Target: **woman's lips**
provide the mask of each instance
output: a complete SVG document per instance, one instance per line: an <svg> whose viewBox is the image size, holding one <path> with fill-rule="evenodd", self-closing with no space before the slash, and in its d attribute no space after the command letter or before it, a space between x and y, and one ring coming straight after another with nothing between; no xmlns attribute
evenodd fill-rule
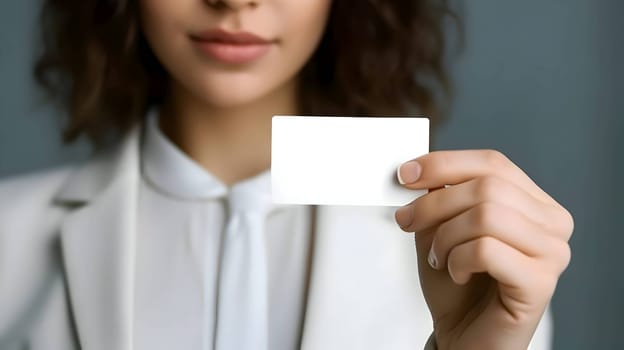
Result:
<svg viewBox="0 0 624 350"><path fill-rule="evenodd" d="M245 64L250 63L264 56L275 42L247 32L241 32L233 33L218 29L191 35L191 39L196 46L204 53L216 60L228 64Z"/></svg>

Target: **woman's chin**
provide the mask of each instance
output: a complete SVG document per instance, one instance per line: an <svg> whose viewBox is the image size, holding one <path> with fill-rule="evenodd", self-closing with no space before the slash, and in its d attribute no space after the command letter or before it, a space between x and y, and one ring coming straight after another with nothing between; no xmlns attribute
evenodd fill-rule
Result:
<svg viewBox="0 0 624 350"><path fill-rule="evenodd" d="M186 74L187 80L173 85L175 90L176 86L182 94L193 98L203 104L216 109L232 109L249 107L261 102L268 103L273 99L281 100L285 97L292 98L292 96L284 96L284 94L291 95L294 88L288 80L288 76L282 72L268 74L236 73L211 72L211 74Z"/></svg>
<svg viewBox="0 0 624 350"><path fill-rule="evenodd" d="M211 84L195 90L203 102L218 109L227 109L238 108L247 106L251 106L262 101L267 101L267 97L273 95L276 97L285 92L282 88L285 87L277 81L273 82L268 82L269 79L263 79L259 81L251 81L243 82L239 81L233 82L229 82L223 81L218 84Z"/></svg>
<svg viewBox="0 0 624 350"><path fill-rule="evenodd" d="M202 99L204 103L218 109L234 109L252 105L263 97L264 94L252 91L233 91L228 89L224 89L221 91L203 94Z"/></svg>

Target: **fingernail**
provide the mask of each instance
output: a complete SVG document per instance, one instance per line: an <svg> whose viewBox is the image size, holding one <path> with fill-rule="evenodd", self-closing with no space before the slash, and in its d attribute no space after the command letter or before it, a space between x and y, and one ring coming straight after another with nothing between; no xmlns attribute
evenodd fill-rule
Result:
<svg viewBox="0 0 624 350"><path fill-rule="evenodd" d="M416 182L420 177L422 169L420 165L417 161L410 161L401 165L397 170L397 174L398 180L400 184L410 184Z"/></svg>
<svg viewBox="0 0 624 350"><path fill-rule="evenodd" d="M429 252L428 257L428 262L433 269L437 269L438 261L432 246Z"/></svg>
<svg viewBox="0 0 624 350"><path fill-rule="evenodd" d="M402 229L408 227L412 224L412 219L413 211L410 205L406 205L398 209L395 214L395 218L397 222L397 223Z"/></svg>

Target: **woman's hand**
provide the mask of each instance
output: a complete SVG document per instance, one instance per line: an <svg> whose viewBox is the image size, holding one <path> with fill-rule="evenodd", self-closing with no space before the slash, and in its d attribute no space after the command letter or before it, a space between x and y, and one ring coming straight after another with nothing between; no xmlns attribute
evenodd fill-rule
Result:
<svg viewBox="0 0 624 350"><path fill-rule="evenodd" d="M487 150L433 152L401 166L398 179L407 187L413 189L435 189L396 211L396 221L404 231L415 233L420 275L423 291L433 317L435 334L439 349L502 349L506 350L526 349L555 289L559 276L568 265L570 258L569 239L573 229L573 220L569 212L538 187L525 173L499 152Z"/></svg>

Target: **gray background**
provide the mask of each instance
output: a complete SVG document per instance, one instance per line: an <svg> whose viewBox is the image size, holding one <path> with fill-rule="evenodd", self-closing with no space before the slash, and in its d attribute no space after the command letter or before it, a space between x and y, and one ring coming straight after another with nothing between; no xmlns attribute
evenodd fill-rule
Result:
<svg viewBox="0 0 624 350"><path fill-rule="evenodd" d="M577 228L572 240L573 261L561 280L553 304L556 319L555 349L624 349L624 275L619 258L624 244L624 221L621 214L624 207L622 179L624 170L618 151L624 149L623 140L616 137L624 130L624 44L624 1L614 0L486 1L474 0L461 6L466 32L466 50L451 62L457 90L448 121L438 130L435 149L469 148L495 148L504 152L574 214ZM61 146L57 134L59 124L51 109L42 105L29 78L32 53L37 49L33 41L38 1L33 0L5 0L0 3L0 177L34 170L85 157L88 147L83 143L68 149Z"/></svg>

